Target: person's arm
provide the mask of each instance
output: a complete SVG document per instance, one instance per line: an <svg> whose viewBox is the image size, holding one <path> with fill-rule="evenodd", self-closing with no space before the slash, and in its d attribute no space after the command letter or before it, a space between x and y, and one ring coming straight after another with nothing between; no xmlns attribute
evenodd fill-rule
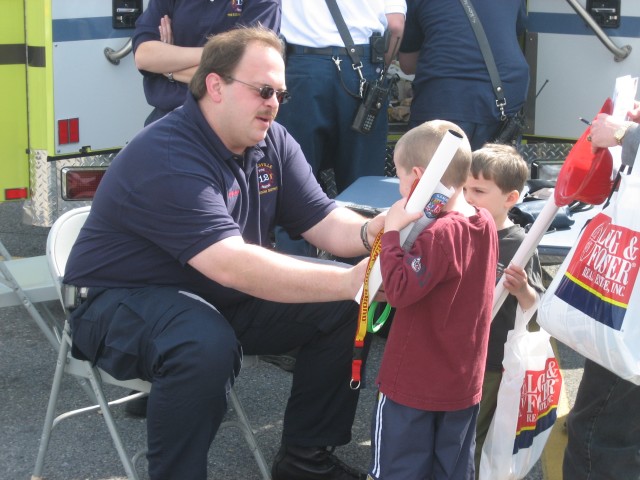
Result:
<svg viewBox="0 0 640 480"><path fill-rule="evenodd" d="M385 64L388 65L395 59L398 53L403 34L405 21L405 15L402 13L391 13L386 15L388 24L387 29L390 35L389 40L389 47L385 55Z"/></svg>
<svg viewBox="0 0 640 480"><path fill-rule="evenodd" d="M341 207L333 210L322 220L314 226L302 234L303 238L308 242L322 250L329 252L337 256L347 258L369 254L360 234L366 232L368 245L372 245L378 232L383 228L385 212L372 219L368 219L345 207ZM366 231L361 233L363 225L367 222Z"/></svg>
<svg viewBox="0 0 640 480"><path fill-rule="evenodd" d="M399 60L400 67L403 72L408 75L415 74L419 52L417 51L415 52L400 52L398 56Z"/></svg>
<svg viewBox="0 0 640 480"><path fill-rule="evenodd" d="M640 103L636 101L633 109L628 112L628 121L617 119L610 115L602 113L598 114L592 123L590 130L590 139L594 153L597 148L607 148L617 145L615 134L618 130L626 124L628 124L626 131L622 139L622 162L627 165L633 165L640 140L640 113Z"/></svg>
<svg viewBox="0 0 640 480"><path fill-rule="evenodd" d="M624 137L622 143L622 162L626 165L634 166L635 159L640 141L640 126L636 123L628 128L627 132Z"/></svg>
<svg viewBox="0 0 640 480"><path fill-rule="evenodd" d="M266 300L289 303L300 303L354 299L363 281L366 267L366 260L351 268L303 261L254 245L246 244L240 236L231 236L215 243L190 259L188 263L202 274L222 285Z"/></svg>
<svg viewBox="0 0 640 480"><path fill-rule="evenodd" d="M416 9L416 4L409 2L407 5L407 9L400 49L398 56L399 64L402 71L407 75L415 74L420 50L423 42L424 36L419 23L419 13Z"/></svg>
<svg viewBox="0 0 640 480"><path fill-rule="evenodd" d="M135 52L134 59L138 70L143 70L154 73L166 74L172 73L175 80L188 83L200 62L203 47L182 47L173 44L173 35L170 16L165 15L161 20L159 27L160 41L154 40L144 42L139 45Z"/></svg>

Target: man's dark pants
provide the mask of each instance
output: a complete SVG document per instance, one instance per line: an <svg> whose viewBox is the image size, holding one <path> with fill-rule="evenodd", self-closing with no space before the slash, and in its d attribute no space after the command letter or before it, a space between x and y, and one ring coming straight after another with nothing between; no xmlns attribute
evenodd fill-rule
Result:
<svg viewBox="0 0 640 480"><path fill-rule="evenodd" d="M640 480L640 386L624 380L608 370L592 361L587 359L584 366L583 377L578 390L575 403L567 419L568 443L565 452L563 466L563 476L567 480Z"/></svg>
<svg viewBox="0 0 640 480"><path fill-rule="evenodd" d="M286 409L283 430L283 444L325 447L349 443L359 392L349 389L350 363L356 326L357 304L349 301L308 304L282 304L250 298L234 306L217 310L197 297L170 287L148 287L136 289L90 289L89 299L72 313L74 354L84 356L118 379L141 378L152 382L147 419L149 473L151 479L206 479L207 452L227 409L227 394L240 368L242 352L252 355L284 353L300 346L291 393Z"/></svg>

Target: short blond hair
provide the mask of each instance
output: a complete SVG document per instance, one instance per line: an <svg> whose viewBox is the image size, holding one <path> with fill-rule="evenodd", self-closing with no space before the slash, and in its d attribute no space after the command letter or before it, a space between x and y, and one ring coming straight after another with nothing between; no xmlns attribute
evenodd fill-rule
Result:
<svg viewBox="0 0 640 480"><path fill-rule="evenodd" d="M521 193L529 176L529 168L527 163L514 147L510 145L488 143L481 148L473 152L470 173L477 180L481 174L484 179L493 181L504 194L508 193L515 190Z"/></svg>
<svg viewBox="0 0 640 480"><path fill-rule="evenodd" d="M441 120L431 120L423 123L413 128L400 138L396 145L396 151L400 152L400 158L396 155L396 164L408 171L415 166L424 168L428 166L435 152L446 133L450 130L460 135L463 139L442 178L442 182L445 186L456 188L463 186L467 179L471 163L472 154L469 142L463 130L452 122Z"/></svg>

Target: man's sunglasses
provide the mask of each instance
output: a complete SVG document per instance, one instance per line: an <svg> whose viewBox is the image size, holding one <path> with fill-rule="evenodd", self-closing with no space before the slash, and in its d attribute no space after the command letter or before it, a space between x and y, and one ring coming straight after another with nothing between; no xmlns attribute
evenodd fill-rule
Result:
<svg viewBox="0 0 640 480"><path fill-rule="evenodd" d="M266 85L261 87L257 87L248 83L239 80L226 74L225 78L229 80L237 82L249 87L255 90L259 93L260 97L266 100L271 98L275 94L277 100L279 104L283 104L287 103L291 96L288 91L284 90L277 90L270 86Z"/></svg>

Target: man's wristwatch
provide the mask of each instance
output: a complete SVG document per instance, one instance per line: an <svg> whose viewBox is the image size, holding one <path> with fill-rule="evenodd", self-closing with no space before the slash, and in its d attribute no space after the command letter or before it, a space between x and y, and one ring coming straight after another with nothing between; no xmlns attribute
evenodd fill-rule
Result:
<svg viewBox="0 0 640 480"><path fill-rule="evenodd" d="M624 137L629 127L632 123L633 122L625 122L614 132L614 136L617 145L621 145Z"/></svg>

